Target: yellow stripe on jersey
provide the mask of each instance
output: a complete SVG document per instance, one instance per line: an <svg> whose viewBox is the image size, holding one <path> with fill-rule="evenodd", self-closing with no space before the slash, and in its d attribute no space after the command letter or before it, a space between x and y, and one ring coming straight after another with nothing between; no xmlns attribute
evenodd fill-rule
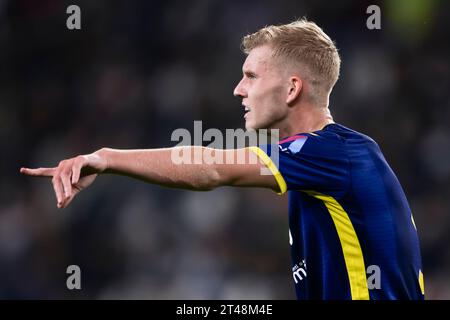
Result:
<svg viewBox="0 0 450 320"><path fill-rule="evenodd" d="M270 158L263 150L258 147L254 146L248 148L258 156L258 157L272 173L276 180L280 189L279 195L280 195L284 194L287 190L287 186L285 181L283 177L276 166Z"/></svg>
<svg viewBox="0 0 450 320"><path fill-rule="evenodd" d="M422 294L423 295L425 294L424 283L424 279L423 274L421 270L419 270L419 275L418 280L419 278L419 283Z"/></svg>
<svg viewBox="0 0 450 320"><path fill-rule="evenodd" d="M352 300L370 300L367 283L366 270L363 255L359 240L351 221L347 213L343 208L333 197L313 191L303 190L309 195L323 201L332 218L339 237L343 253L350 286Z"/></svg>

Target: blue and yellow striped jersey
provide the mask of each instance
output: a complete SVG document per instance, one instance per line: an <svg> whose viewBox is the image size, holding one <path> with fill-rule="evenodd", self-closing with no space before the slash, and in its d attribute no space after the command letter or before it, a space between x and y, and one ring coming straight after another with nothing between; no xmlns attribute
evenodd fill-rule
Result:
<svg viewBox="0 0 450 320"><path fill-rule="evenodd" d="M299 134L279 141L276 161L270 145L253 148L276 176L281 192L288 192L289 202L289 238L292 260L292 273L298 299L424 299L424 290L419 241L412 214L403 190L396 176L386 161L376 142L369 137L338 124L333 123L314 133Z"/></svg>

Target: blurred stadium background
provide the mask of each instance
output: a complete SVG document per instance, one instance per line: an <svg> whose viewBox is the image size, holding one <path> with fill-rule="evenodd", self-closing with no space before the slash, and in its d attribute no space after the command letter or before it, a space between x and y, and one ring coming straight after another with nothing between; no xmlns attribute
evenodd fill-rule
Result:
<svg viewBox="0 0 450 320"><path fill-rule="evenodd" d="M165 189L122 177L103 176L66 209L58 210L49 180L21 177L19 166L53 166L63 158L94 151L105 146L117 148L144 148L172 146L171 133L176 128L193 129L193 120L203 120L203 128L243 128L241 102L232 96L232 90L240 78L244 56L239 50L241 37L265 25L283 23L305 16L317 22L336 42L343 60L341 77L332 95L330 106L336 121L367 134L377 140L404 187L413 211L421 240L427 299L450 299L450 293L450 29L450 2L434 0L350 1L229 1L207 0L185 1L113 1L1 0L0 5L0 120L1 161L0 200L0 299L81 299L295 299L290 269L287 220L287 199L264 190L222 188L206 193ZM82 30L70 32L66 27L66 7L75 3L81 7ZM66 288L66 267L72 264L80 265L82 274L82 289L70 291ZM366 8L373 3L381 6L382 30L366 29Z"/></svg>

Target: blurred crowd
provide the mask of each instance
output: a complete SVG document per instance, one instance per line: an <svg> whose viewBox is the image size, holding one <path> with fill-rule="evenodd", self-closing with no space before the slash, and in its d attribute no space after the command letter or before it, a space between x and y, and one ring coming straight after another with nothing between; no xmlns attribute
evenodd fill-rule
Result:
<svg viewBox="0 0 450 320"><path fill-rule="evenodd" d="M193 192L158 187L120 176L102 176L66 209L58 210L50 181L19 176L19 167L55 166L61 159L107 147L128 149L167 147L174 145L170 134L177 128L193 129L193 120L203 120L203 128L242 128L244 123L240 101L231 94L241 75L241 68L245 57L240 50L241 37L265 25L286 23L303 16L315 21L336 41L342 60L341 76L331 96L330 108L336 122L369 135L377 141L403 186L411 206L420 237L427 299L450 299L450 41L450 2L435 0L397 0L377 2L381 9L381 30L368 30L366 9L374 1L245 1L237 0L153 1L116 1L0 0L0 171L0 299L82 299L294 299L288 240L287 199L267 190L222 188L209 192ZM81 9L81 30L68 30L66 7L76 3ZM67 290L68 265L78 265L81 269L81 290Z"/></svg>

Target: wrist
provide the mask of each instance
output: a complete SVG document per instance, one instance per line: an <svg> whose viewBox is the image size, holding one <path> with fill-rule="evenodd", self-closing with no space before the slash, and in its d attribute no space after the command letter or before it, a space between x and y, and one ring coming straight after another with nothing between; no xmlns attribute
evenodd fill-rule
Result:
<svg viewBox="0 0 450 320"><path fill-rule="evenodd" d="M98 161L99 165L100 173L106 173L111 169L111 161L110 157L112 149L108 148L101 148L93 153L93 155L97 158L96 161Z"/></svg>

